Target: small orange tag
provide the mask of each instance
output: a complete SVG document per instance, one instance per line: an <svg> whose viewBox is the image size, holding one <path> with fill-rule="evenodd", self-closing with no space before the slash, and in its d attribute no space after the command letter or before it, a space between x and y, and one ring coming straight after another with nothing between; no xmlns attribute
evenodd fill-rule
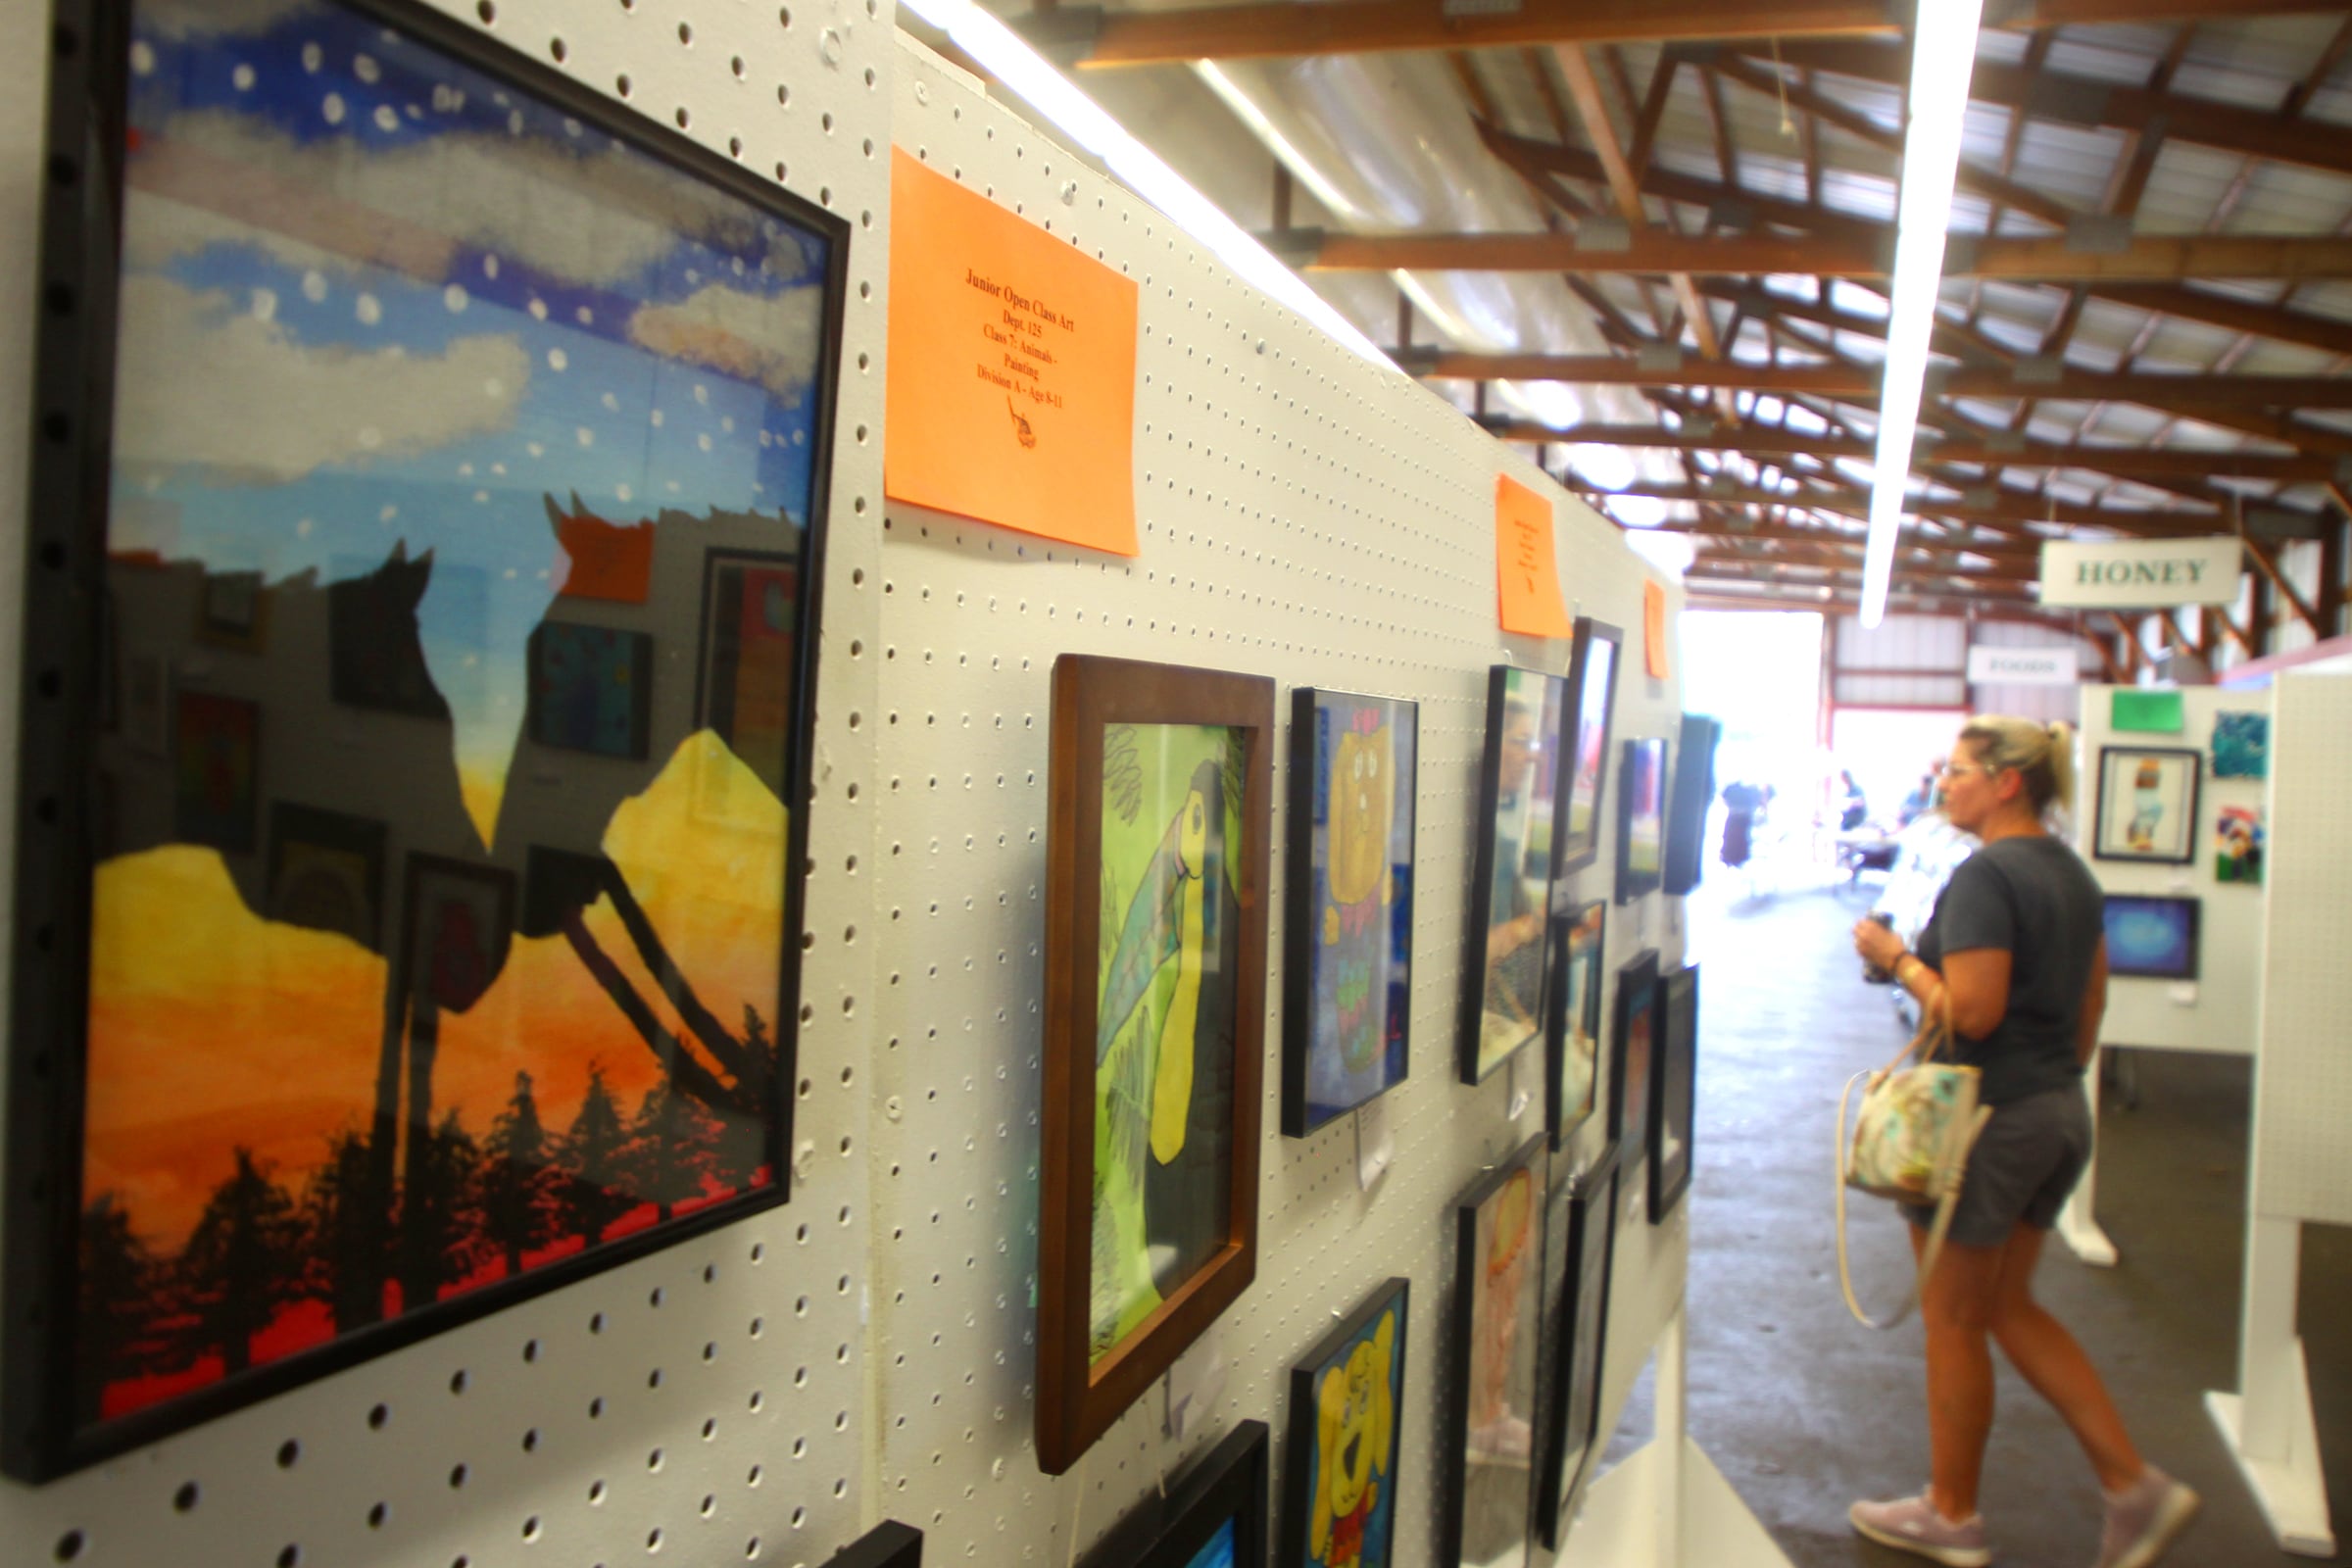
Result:
<svg viewBox="0 0 2352 1568"><path fill-rule="evenodd" d="M1560 590L1554 543L1552 504L1545 496L1506 476L1498 476L1496 494L1496 536L1499 625L1505 631L1549 638L1568 638L1574 633Z"/></svg>

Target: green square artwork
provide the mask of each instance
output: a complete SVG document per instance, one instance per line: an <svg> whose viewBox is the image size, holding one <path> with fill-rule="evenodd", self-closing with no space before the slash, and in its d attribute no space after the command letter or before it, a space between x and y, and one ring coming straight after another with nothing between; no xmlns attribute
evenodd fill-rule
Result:
<svg viewBox="0 0 2352 1568"><path fill-rule="evenodd" d="M2160 733L2171 734L2180 733L2185 727L2183 698L2179 690L2118 689L2111 694L2110 728L2118 732Z"/></svg>

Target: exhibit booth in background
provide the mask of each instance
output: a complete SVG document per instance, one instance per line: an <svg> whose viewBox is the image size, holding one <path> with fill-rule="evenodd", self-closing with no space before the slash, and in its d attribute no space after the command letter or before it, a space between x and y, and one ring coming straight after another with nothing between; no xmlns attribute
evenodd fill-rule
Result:
<svg viewBox="0 0 2352 1568"><path fill-rule="evenodd" d="M1685 735L1671 626L1680 600L1603 519L1417 384L1327 336L893 25L877 0L757 13L705 0L649 8L435 2L427 43L535 60L510 133L572 138L618 114L700 150L675 164L719 189L772 180L796 199L806 270L681 270L618 331L616 290L662 236L566 208L593 254L494 246L539 209L477 210L462 245L378 234L402 288L355 289L313 230L280 237L287 291L218 288L188 329L234 327L246 375L302 335L505 321L528 343L382 356L466 374L465 401L406 400L415 429L356 394L318 402L358 422L292 467L406 462L457 432L516 446L449 460L450 506L521 507L530 548L479 582L478 624L511 630L507 586L555 562L571 631L533 635L527 757L498 792L451 779L446 829L478 858L561 817L569 849L406 895L453 929L519 919L506 1006L572 951L696 1094L755 1100L771 1041L790 1130L761 1164L646 1193L622 1238L569 1179L564 1238L485 1250L455 1282L406 1249L401 1279L304 1319L331 1355L265 1338L188 1373L217 1396L163 1380L1 1415L17 1479L0 1484L0 1538L75 1562L503 1564L646 1553L819 1565L886 1519L918 1527L926 1562L1063 1561L1125 1545L1204 1460L1243 1475L1270 1434L1271 1517L1287 1541L1313 1512L1295 1445L1319 1432L1298 1370L1337 1326L1409 1281L1388 1400L1396 1452L1371 1486L1404 1564L1779 1564L1785 1560L1683 1428L1688 1146L1643 1131L1651 1095L1546 1138L1556 1100L1542 1029L1494 1063L1458 1064L1479 959L1494 935L1497 666L1543 682L1573 675L1597 627L1618 629L1600 748L1556 751L1551 766L1602 768L1588 856L1515 890L1555 967L1589 940L1575 1014L1597 1060L1621 1056L1622 1013L1657 1000L1643 1051L1692 1005L1680 900L1658 886L1659 825ZM1098 892L1135 910L1136 953L1261 934L1263 995L1242 986L1241 1148L1225 1151L1239 1222L1164 1301L1139 1281L1095 1323L1069 1281L1096 1249L1069 1098L1119 1046L1091 1028ZM1292 884L1294 696L1311 688L1412 706L1419 789L1408 833L1406 1064L1380 1098L1288 1134L1283 1034L1299 918L1359 938L1405 885L1315 909ZM1149 860L1173 894L1163 919L1116 878L1066 875L1088 778L1106 863L1117 801L1070 655L1211 674L1243 707L1129 714L1249 734L1241 754L1196 759L1262 858L1226 915L1182 888L1209 830L1177 811ZM72 290L35 292L39 215L66 176L43 153L43 82L88 42L21 6L0 23L0 515L45 572L106 543L24 509L31 446L81 438L34 396L35 334L74 315ZM740 1023L694 1001L694 950L665 953L619 885L709 851L739 871L747 830L793 894L758 893L798 969ZM141 701L261 702L236 684L267 631L246 589L342 580L322 543L318 564L247 561L127 628L122 746L164 777ZM454 86L393 102L416 38L313 51L267 6L228 29L270 44L217 81L171 77L223 122L245 92L402 134L483 99ZM193 803L260 811L288 743L331 753L323 777L397 794L389 736L434 721L435 619L404 680L252 736L224 719ZM1591 1461L1554 1488L1556 1555L1532 1521L1550 1344L1583 1321L1595 1361L1580 1391ZM458 962L408 968L411 1094L451 1067L484 982ZM684 561L629 542L716 513L609 466L642 450L647 476L734 486L744 526ZM423 580L429 506L354 514L387 585ZM1525 1257L1464 1220L1496 1179L1599 1206L1524 1210ZM1106 1198L1096 1224L1147 1226L1142 1268L1203 1250L1150 1192ZM955 270L938 331L889 326L906 264ZM1593 1474L1645 1366L1656 1365L1654 1437L1615 1469ZM1564 1321L1547 1221L1606 1239ZM516 417L503 399L605 373L576 421ZM948 228L894 251L908 179L947 188ZM125 486L112 523L153 529L141 570L197 550ZM0 549L0 593L33 616L82 612ZM608 1062L571 1062L568 1148L591 1136ZM532 1075L502 1057L496 1149L518 1149ZM759 680L804 685L798 737L761 728ZM694 190L667 209L713 244L748 234ZM1186 1018L1208 986L1180 964L1141 971ZM1480 1321L1486 1302L1534 1290L1539 1332ZM325 862L382 865L366 836L315 845ZM48 1330L11 1300L10 1367ZM901 403L979 386L979 417ZM757 392L776 405L758 440L725 399ZM648 381L615 373L621 349L676 362ZM668 1139L657 1083L625 1108ZM1183 1349L1146 1376L1127 1336ZM1172 1163L1185 1136L1153 1121L1151 1157ZM271 428L267 377L240 426ZM431 1320L372 1320L431 1294ZM159 646L202 617L202 652ZM19 1229L11 1267L47 1267ZM1566 1018L1544 983L1523 1010Z"/></svg>
<svg viewBox="0 0 2352 1568"><path fill-rule="evenodd" d="M2352 1109L2352 1079L2342 1065L2343 1018L2352 1015L2352 918L2341 896L2352 853L2340 816L2341 782L2352 760L2352 674L2289 669L2262 687L2085 687L2082 695L2077 842L2106 893L2111 980L2100 1047L2209 1053L2253 1057L2253 1112L2248 1134L2246 1251L2236 1391L2209 1393L2206 1402L2282 1549L2329 1557L2335 1548L2295 1312L2302 1224L2352 1222L2352 1160L2340 1131ZM2060 1215L2059 1233L2086 1263L2114 1265L2120 1250L2095 1221L2095 1161Z"/></svg>

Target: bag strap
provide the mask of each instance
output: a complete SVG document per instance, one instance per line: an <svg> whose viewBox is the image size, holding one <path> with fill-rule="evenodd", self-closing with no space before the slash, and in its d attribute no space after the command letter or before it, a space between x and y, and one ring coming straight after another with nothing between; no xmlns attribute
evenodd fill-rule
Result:
<svg viewBox="0 0 2352 1568"><path fill-rule="evenodd" d="M1847 1129L1847 1110L1855 1084L1867 1078L1874 1080L1885 1075L1863 1072L1850 1077L1841 1096L1838 1119L1835 1166L1837 1251L1841 1291L1852 1315L1866 1327L1884 1331L1901 1325L1917 1302L1939 1258L1952 1220L1968 1156L1992 1113L1992 1107L1979 1105L1955 1151L1947 1155L1950 1165L1911 1287L1902 1302L1886 1317L1875 1320L1861 1305L1851 1281L1847 1232L1847 1179L1850 1172L1850 1144Z"/></svg>

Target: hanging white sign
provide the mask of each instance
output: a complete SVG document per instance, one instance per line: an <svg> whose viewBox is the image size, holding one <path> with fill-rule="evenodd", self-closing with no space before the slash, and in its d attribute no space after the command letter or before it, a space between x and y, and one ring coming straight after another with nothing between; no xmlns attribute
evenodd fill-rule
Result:
<svg viewBox="0 0 2352 1568"><path fill-rule="evenodd" d="M2078 651L2072 647L2004 647L1971 646L1968 651L1968 680L1974 684L2037 685L2076 684L2080 677Z"/></svg>
<svg viewBox="0 0 2352 1568"><path fill-rule="evenodd" d="M2196 604L2233 604L2238 597L2242 548L2239 539L2226 536L2210 538L2043 542L2041 557L2040 599L2045 606L2155 608Z"/></svg>

